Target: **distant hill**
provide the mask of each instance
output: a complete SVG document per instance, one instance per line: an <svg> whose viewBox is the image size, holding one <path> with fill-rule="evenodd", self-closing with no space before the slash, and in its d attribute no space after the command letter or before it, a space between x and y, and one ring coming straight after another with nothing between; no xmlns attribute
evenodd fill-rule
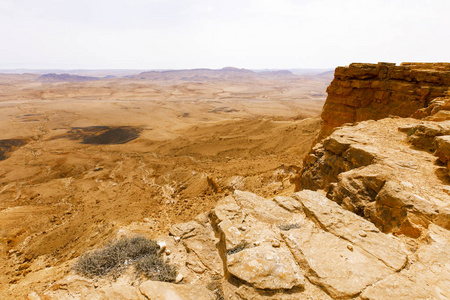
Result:
<svg viewBox="0 0 450 300"><path fill-rule="evenodd" d="M38 80L36 81L47 82L82 82L99 80L100 78L96 77L84 76L74 75L68 74L64 74L48 73L50 74L45 74L36 79Z"/></svg>
<svg viewBox="0 0 450 300"><path fill-rule="evenodd" d="M264 78L276 78L297 77L292 72L285 70L255 72L251 70L231 67L226 67L221 69L198 69L178 70L156 71L143 72L134 76L126 76L130 78L134 78L152 80L176 80L197 81L201 81L217 79L241 79Z"/></svg>
<svg viewBox="0 0 450 300"><path fill-rule="evenodd" d="M288 70L276 70L274 71L268 71L258 72L259 75L266 76L281 78L284 78L295 77L297 76L290 71Z"/></svg>
<svg viewBox="0 0 450 300"><path fill-rule="evenodd" d="M289 69L293 74L303 76L315 76L321 74L327 73L328 72L332 72L334 75L334 68L329 68L311 69L295 68L293 69Z"/></svg>
<svg viewBox="0 0 450 300"><path fill-rule="evenodd" d="M315 78L320 78L328 80L331 82L331 81L334 77L334 70L329 70L331 71L327 71L313 76Z"/></svg>

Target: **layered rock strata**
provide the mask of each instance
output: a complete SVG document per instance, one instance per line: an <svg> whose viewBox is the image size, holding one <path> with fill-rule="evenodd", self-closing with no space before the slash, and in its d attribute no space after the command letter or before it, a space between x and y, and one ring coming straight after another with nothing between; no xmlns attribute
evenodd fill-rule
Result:
<svg viewBox="0 0 450 300"><path fill-rule="evenodd" d="M371 119L378 120L392 115L404 117L408 117L419 109L427 107L433 99L446 95L450 85L450 63L402 63L399 67L391 63L367 64L354 63L346 67L336 67L334 79L327 90L328 96L322 112L323 126L320 135L320 139L329 135L335 127L339 127L345 123L352 123Z"/></svg>
<svg viewBox="0 0 450 300"><path fill-rule="evenodd" d="M418 238L431 222L450 230L450 188L447 168L442 165L432 153L421 149L435 149L437 144L443 161L447 164L448 146L446 135L450 133L450 120L440 123L398 118L387 118L379 121L366 121L353 126L346 126L334 132L321 143L317 144L307 159L301 177L302 188L315 190L322 189L326 191L329 198L349 210L372 221L382 232L392 232ZM420 149L413 145L421 145Z"/></svg>

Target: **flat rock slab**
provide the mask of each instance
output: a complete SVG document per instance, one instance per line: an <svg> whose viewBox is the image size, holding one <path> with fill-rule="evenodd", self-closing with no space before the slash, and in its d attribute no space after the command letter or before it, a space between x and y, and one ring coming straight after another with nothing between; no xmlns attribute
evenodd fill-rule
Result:
<svg viewBox="0 0 450 300"><path fill-rule="evenodd" d="M447 231L435 225L430 225L429 239L431 244L422 246L415 254L409 267L398 273L394 274L366 289L362 294L362 299L369 300L386 300L394 299L398 300L421 299L450 299L450 233Z"/></svg>
<svg viewBox="0 0 450 300"><path fill-rule="evenodd" d="M282 223L284 219L290 216L290 212L278 205L278 203L272 200L269 200L255 194L249 192L236 190L233 195L236 202L242 209L246 214L251 214L260 221L268 223Z"/></svg>
<svg viewBox="0 0 450 300"><path fill-rule="evenodd" d="M316 192L305 190L294 194L294 197L302 203L307 214L327 231L352 243L363 249L378 259L391 268L397 271L404 267L407 261L406 253L402 250L400 241L395 237L380 232L374 225L374 224L355 214L342 208L336 203Z"/></svg>
<svg viewBox="0 0 450 300"><path fill-rule="evenodd" d="M215 299L213 292L204 287L195 285L180 285L163 282L151 281L146 281L140 285L140 289L141 293L149 299L154 300L208 300Z"/></svg>
<svg viewBox="0 0 450 300"><path fill-rule="evenodd" d="M304 277L301 273L300 269L288 248L273 248L269 246L260 246L252 248L243 250L237 253L227 256L227 267L229 272L236 277L249 283L253 286L260 289L290 289L296 286L304 286Z"/></svg>
<svg viewBox="0 0 450 300"><path fill-rule="evenodd" d="M182 240L188 252L192 252L196 254L199 260L214 274L223 275L223 264L216 247L214 241L209 236L201 235Z"/></svg>
<svg viewBox="0 0 450 300"><path fill-rule="evenodd" d="M345 298L352 297L358 294L368 286L395 272L382 262L359 247L350 243L347 241L321 229L312 222L303 223L301 229L294 229L281 233L297 260L308 272L306 275L310 281L322 287L334 298Z"/></svg>

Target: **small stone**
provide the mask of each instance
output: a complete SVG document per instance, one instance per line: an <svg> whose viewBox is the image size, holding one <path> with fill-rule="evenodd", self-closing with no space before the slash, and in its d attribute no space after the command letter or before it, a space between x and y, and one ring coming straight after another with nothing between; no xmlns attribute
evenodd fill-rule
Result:
<svg viewBox="0 0 450 300"><path fill-rule="evenodd" d="M170 255L171 253L170 249L166 249L165 252L166 255Z"/></svg>
<svg viewBox="0 0 450 300"><path fill-rule="evenodd" d="M181 282L184 278L183 274L179 273L178 273L176 277L175 282L177 283Z"/></svg>
<svg viewBox="0 0 450 300"><path fill-rule="evenodd" d="M353 246L351 244L347 244L347 246L348 250L353 251Z"/></svg>
<svg viewBox="0 0 450 300"><path fill-rule="evenodd" d="M161 250L167 249L166 248L166 242L164 241L158 241L157 243Z"/></svg>
<svg viewBox="0 0 450 300"><path fill-rule="evenodd" d="M246 231L247 229L247 227L245 226L240 226L238 229L242 231Z"/></svg>
<svg viewBox="0 0 450 300"><path fill-rule="evenodd" d="M366 237L368 235L362 230L361 230L357 233L362 237Z"/></svg>
<svg viewBox="0 0 450 300"><path fill-rule="evenodd" d="M273 242L272 240L272 246L276 248L280 247L280 242L278 240L274 240Z"/></svg>
<svg viewBox="0 0 450 300"><path fill-rule="evenodd" d="M34 291L30 292L27 296L27 299L30 300L39 300L41 299L38 294Z"/></svg>
<svg viewBox="0 0 450 300"><path fill-rule="evenodd" d="M176 236L173 237L176 242L180 241L180 237Z"/></svg>

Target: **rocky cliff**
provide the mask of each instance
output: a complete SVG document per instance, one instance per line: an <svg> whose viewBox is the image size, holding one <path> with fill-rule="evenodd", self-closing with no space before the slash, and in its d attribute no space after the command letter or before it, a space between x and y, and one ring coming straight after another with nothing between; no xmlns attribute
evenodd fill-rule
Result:
<svg viewBox="0 0 450 300"><path fill-rule="evenodd" d="M322 117L324 124L320 136L322 138L328 136L334 128L344 124L369 120L378 120L393 115L403 117L408 117L419 109L427 107L431 100L446 94L450 86L450 63L402 63L399 67L391 63L367 64L354 63L346 67L336 67L334 79L327 90L328 96L322 112Z"/></svg>

